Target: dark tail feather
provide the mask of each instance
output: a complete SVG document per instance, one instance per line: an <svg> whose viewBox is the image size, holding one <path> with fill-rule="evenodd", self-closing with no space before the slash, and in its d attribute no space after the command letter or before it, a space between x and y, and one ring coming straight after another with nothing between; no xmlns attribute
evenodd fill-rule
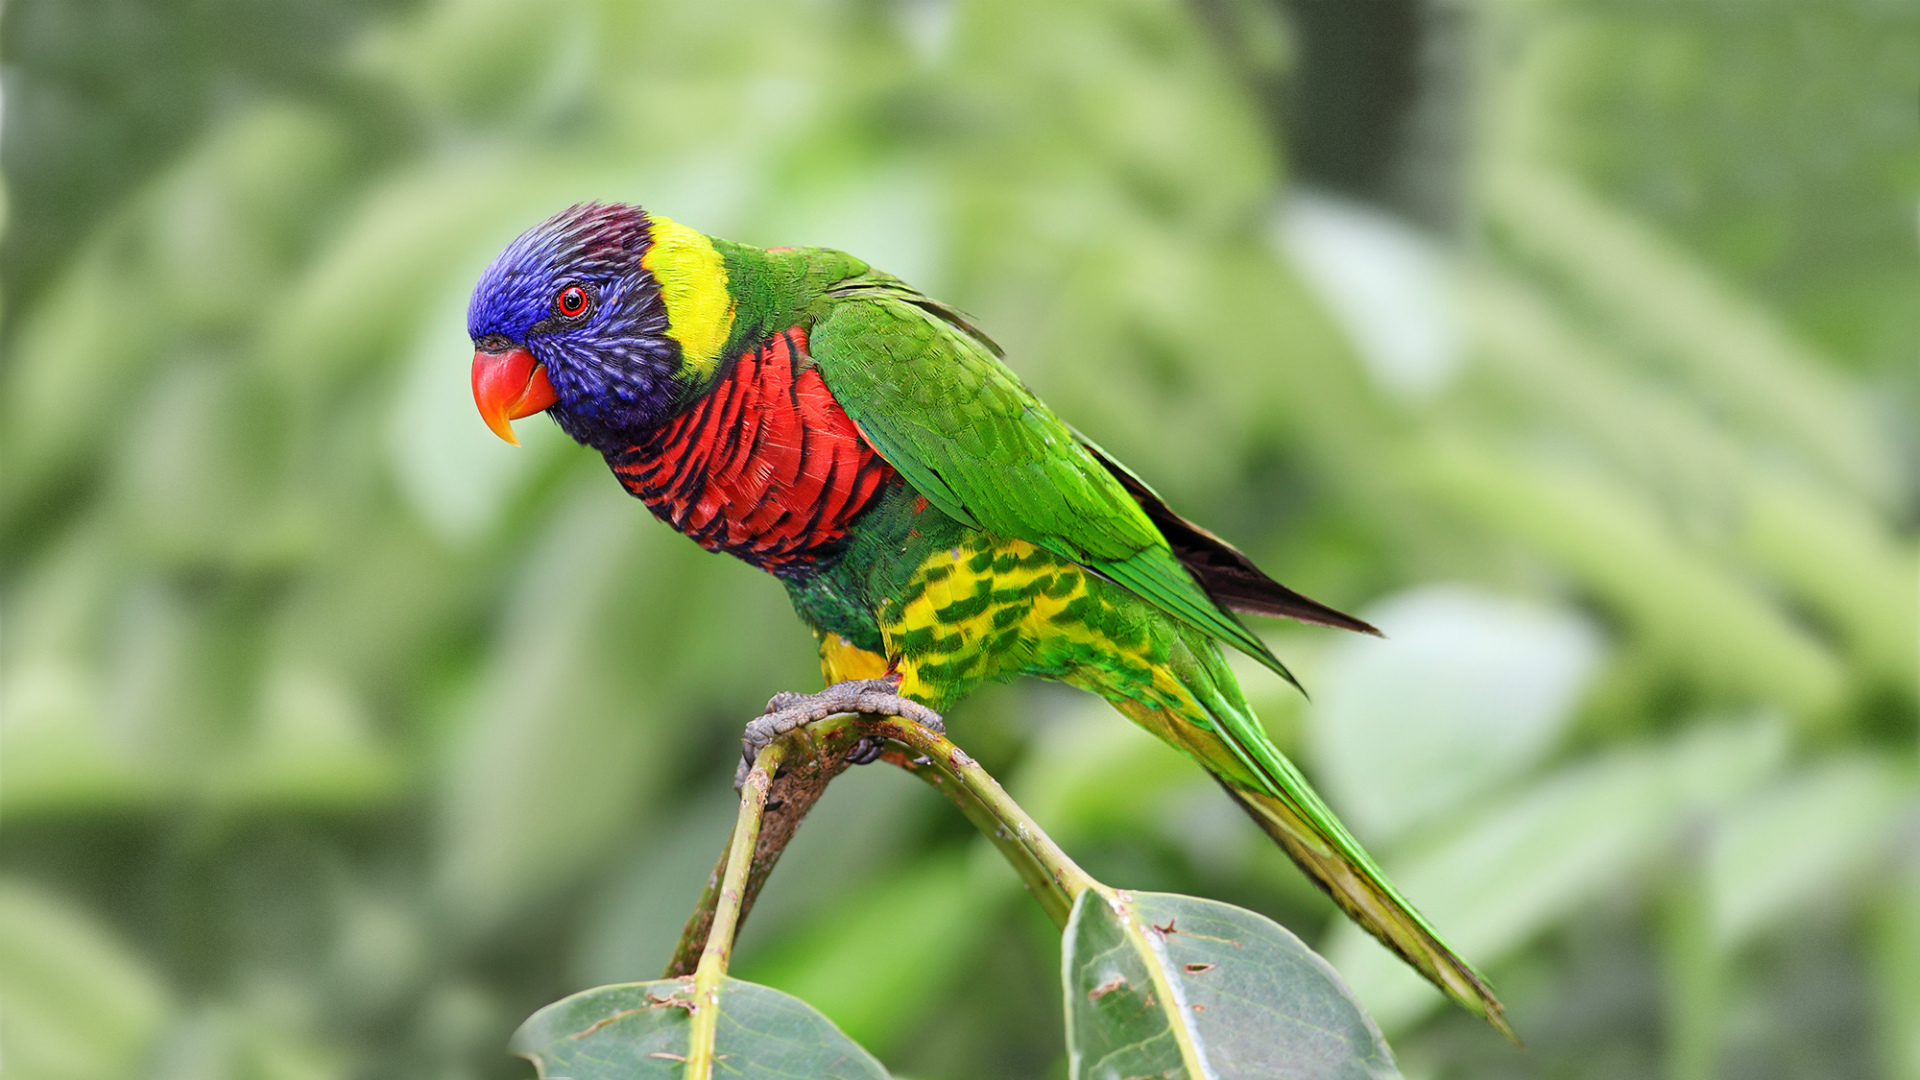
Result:
<svg viewBox="0 0 1920 1080"><path fill-rule="evenodd" d="M1212 598L1224 608L1249 613L1290 618L1303 622L1380 636L1384 636L1372 625L1305 596L1277 582L1260 570L1247 556L1218 537L1174 512L1148 485L1076 431L1083 445L1124 485L1169 542L1175 554Z"/></svg>

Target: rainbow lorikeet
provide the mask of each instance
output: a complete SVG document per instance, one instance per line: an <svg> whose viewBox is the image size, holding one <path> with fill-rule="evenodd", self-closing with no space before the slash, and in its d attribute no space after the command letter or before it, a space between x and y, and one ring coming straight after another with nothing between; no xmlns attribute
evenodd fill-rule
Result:
<svg viewBox="0 0 1920 1080"><path fill-rule="evenodd" d="M600 452L621 484L661 519L710 550L730 553L776 576L817 638L826 681L890 678L901 696L940 711L983 681L1029 673L1097 692L1127 717L1199 762L1348 914L1461 1004L1506 1031L1499 1000L1397 891L1296 769L1265 736L1218 647L1231 644L1291 682L1292 675L1231 611L1276 615L1367 633L1374 628L1276 583L1233 547L1175 513L1144 482L1053 414L1002 362L1000 350L958 312L850 255L827 249L759 249L710 237L634 206L589 204L572 207L520 236L484 272L470 303L474 397L489 427L512 443L511 420L545 410L573 439Z"/></svg>

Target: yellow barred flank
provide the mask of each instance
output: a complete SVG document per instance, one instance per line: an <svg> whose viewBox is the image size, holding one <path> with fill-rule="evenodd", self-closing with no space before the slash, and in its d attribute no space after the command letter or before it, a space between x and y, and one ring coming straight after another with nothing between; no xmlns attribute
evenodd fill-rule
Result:
<svg viewBox="0 0 1920 1080"><path fill-rule="evenodd" d="M1189 632L1131 593L1027 542L981 533L952 549L935 551L918 567L891 618L881 619L887 657L865 651L834 635L820 636L823 669L829 682L898 671L903 695L939 709L983 680L1022 672L1060 680L1100 694L1131 720L1202 764L1296 863L1355 921L1457 1001L1517 1042L1491 989L1365 866L1365 853L1342 854L1343 846L1281 794L1300 780L1286 764L1259 764L1269 754L1277 757L1246 708L1213 644L1196 653Z"/></svg>
<svg viewBox="0 0 1920 1080"><path fill-rule="evenodd" d="M1116 606L1108 590L1094 588L1086 570L1026 541L982 534L954 549L935 551L916 572L908 588L920 590L880 629L902 677L900 694L938 707L983 680L1021 672L1059 679L1111 698L1117 695L1171 705L1192 700L1164 665L1164 649L1152 632L1153 613L1142 603L1135 612ZM934 649L916 648L914 643L931 638L939 643ZM956 675L952 668L971 661L964 676Z"/></svg>

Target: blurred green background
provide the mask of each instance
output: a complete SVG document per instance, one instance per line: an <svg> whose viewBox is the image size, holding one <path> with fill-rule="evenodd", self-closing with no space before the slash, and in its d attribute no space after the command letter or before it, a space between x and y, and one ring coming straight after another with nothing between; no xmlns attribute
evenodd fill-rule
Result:
<svg viewBox="0 0 1920 1080"><path fill-rule="evenodd" d="M844 247L971 311L1054 407L1283 580L1381 624L1385 642L1264 622L1314 700L1244 671L1262 716L1418 904L1502 989L1527 1052L1451 1008L1349 927L1192 767L1086 697L1038 684L985 691L956 711L951 728L1095 874L1119 885L1203 893L1272 914L1327 953L1378 1016L1410 1077L1920 1078L1920 725L1916 721L1920 403L1920 7L1906 0L865 0L712 4L602 0L11 0L0 24L7 217L0 267L0 676L0 1071L23 1080L527 1077L503 1043L534 1007L591 984L656 976L730 824L737 731L773 691L818 685L811 644L774 581L672 535L545 421L522 422L522 450L495 441L470 406L464 296L494 250L570 201L628 199L731 239ZM1056 936L1002 863L931 790L878 767L844 776L800 834L745 931L737 972L807 997L905 1076L1063 1077Z"/></svg>

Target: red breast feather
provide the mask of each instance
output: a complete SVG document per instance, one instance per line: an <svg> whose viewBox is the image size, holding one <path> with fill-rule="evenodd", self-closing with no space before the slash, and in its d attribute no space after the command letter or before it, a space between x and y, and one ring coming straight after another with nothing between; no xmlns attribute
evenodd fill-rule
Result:
<svg viewBox="0 0 1920 1080"><path fill-rule="evenodd" d="M868 507L894 472L866 443L808 360L805 331L791 327L740 358L728 373L683 413L657 430L646 442L607 455L610 466L628 491L643 500L653 513L709 550L728 552L771 572L819 554L843 538L852 520Z"/></svg>

